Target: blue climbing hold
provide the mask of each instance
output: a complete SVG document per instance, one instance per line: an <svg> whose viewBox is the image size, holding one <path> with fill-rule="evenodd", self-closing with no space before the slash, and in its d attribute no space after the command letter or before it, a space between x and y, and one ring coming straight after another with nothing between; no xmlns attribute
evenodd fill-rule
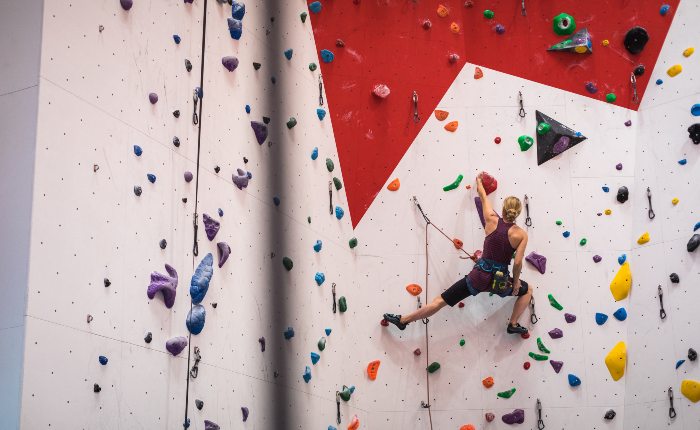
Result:
<svg viewBox="0 0 700 430"><path fill-rule="evenodd" d="M691 114L694 116L700 116L700 104L694 104L691 108Z"/></svg>
<svg viewBox="0 0 700 430"><path fill-rule="evenodd" d="M232 18L227 19L230 36L235 40L239 40L242 35L242 21L238 19Z"/></svg>
<svg viewBox="0 0 700 430"><path fill-rule="evenodd" d="M283 333L285 339L288 340L289 340L294 337L295 333L294 334L294 330L292 327L288 327Z"/></svg>
<svg viewBox="0 0 700 430"><path fill-rule="evenodd" d="M670 9L670 5L666 4L663 4L660 8L659 12L661 16L665 16L668 12Z"/></svg>
<svg viewBox="0 0 700 430"><path fill-rule="evenodd" d="M288 50L284 51L284 55L288 60L292 60L291 59L293 55L293 49L286 49Z"/></svg>
<svg viewBox="0 0 700 430"><path fill-rule="evenodd" d="M622 254L618 257L618 261L619 265L623 265L626 261L627 257L626 254Z"/></svg>
<svg viewBox="0 0 700 430"><path fill-rule="evenodd" d="M334 59L334 54L330 50L324 49L320 51L322 61L326 63L331 63Z"/></svg>
<svg viewBox="0 0 700 430"><path fill-rule="evenodd" d="M322 242L321 240L317 240L313 247L314 251L316 252L320 252L322 248Z"/></svg>
<svg viewBox="0 0 700 430"><path fill-rule="evenodd" d="M564 231L563 233L563 237L566 238L570 237L570 234L572 234L568 231Z"/></svg>
<svg viewBox="0 0 700 430"><path fill-rule="evenodd" d="M605 193L608 193L610 190L608 186L603 186L602 189Z"/></svg>
<svg viewBox="0 0 700 430"><path fill-rule="evenodd" d="M220 208L218 208L218 213L220 217L223 217L224 213L222 209Z"/></svg>
<svg viewBox="0 0 700 430"><path fill-rule="evenodd" d="M156 179L156 176L154 174L148 173L147 176L148 181L151 183L155 183Z"/></svg>
<svg viewBox="0 0 700 430"><path fill-rule="evenodd" d="M583 136L581 132L580 131L576 131L578 132L575 132L575 136L577 137L581 137Z"/></svg>
<svg viewBox="0 0 700 430"><path fill-rule="evenodd" d="M309 10L313 13L319 13L322 9L322 5L320 1L315 1L310 4L309 5Z"/></svg>
<svg viewBox="0 0 700 430"><path fill-rule="evenodd" d="M325 281L325 274L321 272L317 272L315 275L315 280L318 286L321 286Z"/></svg>
<svg viewBox="0 0 700 430"><path fill-rule="evenodd" d="M100 364L102 365L106 365L108 362L108 358L104 356L99 356L98 359Z"/></svg>
<svg viewBox="0 0 700 430"><path fill-rule="evenodd" d="M581 381L580 378L575 375L571 374L569 374L568 377L568 381L570 386L575 387L581 385Z"/></svg>
<svg viewBox="0 0 700 430"><path fill-rule="evenodd" d="M273 196L273 203L276 205L274 206L279 206L281 202L279 197L275 196L274 198Z"/></svg>
<svg viewBox="0 0 700 430"><path fill-rule="evenodd" d="M335 215L338 220L342 219L344 215L344 211L341 207L337 206L336 205L335 211Z"/></svg>
<svg viewBox="0 0 700 430"><path fill-rule="evenodd" d="M235 1L233 1L232 4L232 16L233 18L238 20L242 20L245 14L245 7L244 3Z"/></svg>
<svg viewBox="0 0 700 430"><path fill-rule="evenodd" d="M655 83L657 84L655 85L659 85L663 84L663 80L661 79L657 79Z"/></svg>
<svg viewBox="0 0 700 430"><path fill-rule="evenodd" d="M206 313L205 309L201 304L197 304L192 307L189 312L186 318L186 326L190 333L194 335L200 334L204 327Z"/></svg>
<svg viewBox="0 0 700 430"><path fill-rule="evenodd" d="M700 222L697 222L694 226L693 231L698 231L696 230L700 229Z"/></svg>
<svg viewBox="0 0 700 430"><path fill-rule="evenodd" d="M198 304L202 302L208 290L213 273L213 255L209 252L201 261L191 279L190 290L190 294L193 304Z"/></svg>
<svg viewBox="0 0 700 430"><path fill-rule="evenodd" d="M141 156L143 152L141 147L138 145L134 145L133 148L134 154L137 156Z"/></svg>
<svg viewBox="0 0 700 430"><path fill-rule="evenodd" d="M678 369L685 361L685 359L681 359L676 362L675 369Z"/></svg>
<svg viewBox="0 0 700 430"><path fill-rule="evenodd" d="M337 428L330 425L329 425L327 430L337 430Z"/></svg>
<svg viewBox="0 0 700 430"><path fill-rule="evenodd" d="M311 352L310 355L311 357L311 361L313 365L318 364L316 363L320 360L320 356L319 354L315 352Z"/></svg>
<svg viewBox="0 0 700 430"><path fill-rule="evenodd" d="M678 164L681 165L686 165L687 163L687 159L682 159L678 161Z"/></svg>
<svg viewBox="0 0 700 430"><path fill-rule="evenodd" d="M316 147L314 147L311 154L311 158L312 160L316 160L318 157L318 148Z"/></svg>
<svg viewBox="0 0 700 430"><path fill-rule="evenodd" d="M326 327L325 332L326 336L329 336L331 334L332 330L333 329L327 328Z"/></svg>
<svg viewBox="0 0 700 430"><path fill-rule="evenodd" d="M196 87L195 90L199 99L202 99L203 97L203 91L201 87Z"/></svg>
<svg viewBox="0 0 700 430"><path fill-rule="evenodd" d="M617 320L622 321L626 320L627 317L627 313L624 307L621 307L613 313L613 315Z"/></svg>
<svg viewBox="0 0 700 430"><path fill-rule="evenodd" d="M175 34L176 35L173 35L174 42L177 44L180 44L181 40L181 37L179 35Z"/></svg>
<svg viewBox="0 0 700 430"><path fill-rule="evenodd" d="M250 114L251 110L251 109L250 105L246 105L245 108L246 113L249 114Z"/></svg>
<svg viewBox="0 0 700 430"><path fill-rule="evenodd" d="M325 109L319 108L317 108L316 113L317 111L317 115L319 119L319 120L323 120L325 118L326 114L326 113Z"/></svg>
<svg viewBox="0 0 700 430"><path fill-rule="evenodd" d="M596 323L599 325L602 325L607 321L608 317L606 314L600 313L596 313L595 316Z"/></svg>
<svg viewBox="0 0 700 430"><path fill-rule="evenodd" d="M306 366L303 376L304 381L307 383L311 380L311 370L309 366Z"/></svg>

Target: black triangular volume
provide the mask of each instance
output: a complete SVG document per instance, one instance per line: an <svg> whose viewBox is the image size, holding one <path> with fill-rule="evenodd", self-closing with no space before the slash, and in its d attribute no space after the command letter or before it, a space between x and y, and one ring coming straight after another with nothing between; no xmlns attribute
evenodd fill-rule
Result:
<svg viewBox="0 0 700 430"><path fill-rule="evenodd" d="M538 166L562 153L587 139L585 136L577 135L577 132L557 121L539 111L536 111L536 118L538 126L543 123L549 124L550 130L544 134L541 134L536 131L537 143L537 150Z"/></svg>

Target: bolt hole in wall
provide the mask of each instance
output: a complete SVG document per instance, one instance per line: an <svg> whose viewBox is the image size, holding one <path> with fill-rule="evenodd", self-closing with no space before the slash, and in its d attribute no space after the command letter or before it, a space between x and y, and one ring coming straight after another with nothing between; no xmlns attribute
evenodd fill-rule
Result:
<svg viewBox="0 0 700 430"><path fill-rule="evenodd" d="M285 393L286 428L429 428L696 429L700 424L700 373L695 351L700 345L694 305L698 300L698 178L698 58L691 49L700 37L700 7L690 0L611 4L607 2L463 1L401 3L361 1L255 4L221 1L78 0L70 3L44 2L35 184L34 189L22 387L21 428L267 428L275 421L268 401L275 392ZM500 215L505 196L529 197L516 222L529 237L521 276L534 289L517 326L508 326L516 298L485 293L468 297L400 330L384 314L408 315L471 272L485 244L475 177L486 171L488 198ZM271 295L287 303L284 321L268 306ZM271 161L283 158L285 175Z"/></svg>

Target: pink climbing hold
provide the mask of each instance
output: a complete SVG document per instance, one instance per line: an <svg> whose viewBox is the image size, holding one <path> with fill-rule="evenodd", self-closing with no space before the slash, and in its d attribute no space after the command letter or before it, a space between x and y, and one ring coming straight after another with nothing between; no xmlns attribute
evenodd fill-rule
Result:
<svg viewBox="0 0 700 430"><path fill-rule="evenodd" d="M188 343L187 337L180 336L168 340L166 343L166 350L174 356L176 356L184 350Z"/></svg>
<svg viewBox="0 0 700 430"><path fill-rule="evenodd" d="M549 336L553 339L558 339L563 337L563 332L561 329L557 328L553 329L548 332Z"/></svg>
<svg viewBox="0 0 700 430"><path fill-rule="evenodd" d="M149 299L153 299L158 292L161 292L166 306L168 308L172 308L174 304L176 296L176 290L178 283L178 276L176 270L168 264L165 264L165 268L168 274L167 276L157 272L151 272L151 282L147 290L147 295Z"/></svg>
<svg viewBox="0 0 700 430"><path fill-rule="evenodd" d="M372 93L377 97L383 99L387 98L390 94L391 91L390 91L389 87L385 84L376 84L373 88Z"/></svg>
<svg viewBox="0 0 700 430"><path fill-rule="evenodd" d="M544 274L546 270L546 266L547 258L533 251L528 255L525 259L531 264L542 274Z"/></svg>

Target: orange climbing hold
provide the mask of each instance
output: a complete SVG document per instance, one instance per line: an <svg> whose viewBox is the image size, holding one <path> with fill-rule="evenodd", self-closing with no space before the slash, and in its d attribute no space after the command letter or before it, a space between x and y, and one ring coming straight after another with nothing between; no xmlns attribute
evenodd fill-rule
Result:
<svg viewBox="0 0 700 430"><path fill-rule="evenodd" d="M493 377L490 376L482 380L482 383L486 388L490 388L494 385L494 381Z"/></svg>
<svg viewBox="0 0 700 430"><path fill-rule="evenodd" d="M435 116L438 121L443 121L447 118L449 114L447 111L439 110L435 110L434 112Z"/></svg>
<svg viewBox="0 0 700 430"><path fill-rule="evenodd" d="M454 34L458 34L460 30L460 29L459 25L455 22L452 22L450 26L450 29Z"/></svg>
<svg viewBox="0 0 700 430"><path fill-rule="evenodd" d="M438 16L442 17L443 18L447 17L449 14L449 9L445 6L441 4L438 7L437 12Z"/></svg>
<svg viewBox="0 0 700 430"><path fill-rule="evenodd" d="M460 427L460 430L476 430L475 426L471 424L467 424Z"/></svg>
<svg viewBox="0 0 700 430"><path fill-rule="evenodd" d="M367 367L367 372L369 379L373 381L376 380L378 371L380 365L380 361L379 360L375 360L375 361L370 362Z"/></svg>
<svg viewBox="0 0 700 430"><path fill-rule="evenodd" d="M447 123L444 128L448 131L450 132L454 132L457 130L458 126L458 121L453 121L448 123Z"/></svg>
<svg viewBox="0 0 700 430"><path fill-rule="evenodd" d="M453 243L456 249L462 249L463 245L463 241L457 238L454 238L453 241Z"/></svg>
<svg viewBox="0 0 700 430"><path fill-rule="evenodd" d="M482 69L479 68L481 67L475 67L474 75L474 79L481 79L484 75Z"/></svg>
<svg viewBox="0 0 700 430"><path fill-rule="evenodd" d="M400 186L400 182L398 178L397 178L393 180L388 184L387 189L390 191L395 191L399 190Z"/></svg>
<svg viewBox="0 0 700 430"><path fill-rule="evenodd" d="M410 284L406 286L406 290L413 296L417 296L422 293L422 288L420 285L416 284Z"/></svg>
<svg viewBox="0 0 700 430"><path fill-rule="evenodd" d="M360 423L359 420L355 414L352 419L347 428L349 430L356 430L360 427Z"/></svg>

